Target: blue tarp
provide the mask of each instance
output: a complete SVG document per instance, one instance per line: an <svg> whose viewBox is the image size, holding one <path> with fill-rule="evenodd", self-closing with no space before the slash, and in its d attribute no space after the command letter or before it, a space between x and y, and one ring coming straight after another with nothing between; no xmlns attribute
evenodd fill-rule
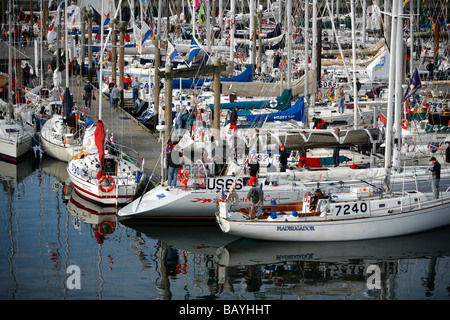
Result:
<svg viewBox="0 0 450 320"><path fill-rule="evenodd" d="M268 121L286 121L291 120L300 121L304 122L304 99L302 96L292 107L288 109L283 111L264 114L251 115L247 117L247 121L251 122Z"/></svg>
<svg viewBox="0 0 450 320"><path fill-rule="evenodd" d="M257 100L253 101L243 100L245 101L240 101L225 103L220 104L221 109L234 109L237 105L241 109L247 109L245 110L254 109L259 109L272 107L270 105L271 100ZM282 95L281 95L275 99L277 101L277 105L271 108L281 110L286 110L291 107L292 95L292 89L284 89ZM210 104L211 111L214 109L214 104Z"/></svg>
<svg viewBox="0 0 450 320"><path fill-rule="evenodd" d="M173 89L180 89L180 80L181 80L181 85L182 89L192 89L201 88L204 84L208 82L212 82L213 80L212 78L208 78L208 79L173 79ZM233 77L225 78L221 78L221 82L251 82L253 78L253 65L249 64L243 72Z"/></svg>

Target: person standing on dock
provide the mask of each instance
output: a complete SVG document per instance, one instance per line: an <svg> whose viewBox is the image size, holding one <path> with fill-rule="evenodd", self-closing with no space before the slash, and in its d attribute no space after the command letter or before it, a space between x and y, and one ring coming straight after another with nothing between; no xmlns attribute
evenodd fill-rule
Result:
<svg viewBox="0 0 450 320"><path fill-rule="evenodd" d="M117 111L119 99L120 99L120 90L118 88L116 83L113 90L112 90L113 108Z"/></svg>
<svg viewBox="0 0 450 320"><path fill-rule="evenodd" d="M135 105L137 98L138 100L139 89L140 83L137 76L136 78L135 76L135 81L133 81L132 86L132 96L133 102Z"/></svg>
<svg viewBox="0 0 450 320"><path fill-rule="evenodd" d="M109 88L109 95L110 105L111 109L113 106L114 100L113 102L112 96L112 92L116 84L115 83L115 79L112 79L108 86Z"/></svg>
<svg viewBox="0 0 450 320"><path fill-rule="evenodd" d="M91 108L91 104L93 89L93 87L89 81L88 81L84 88L83 97L84 102L85 100L85 107L89 109Z"/></svg>

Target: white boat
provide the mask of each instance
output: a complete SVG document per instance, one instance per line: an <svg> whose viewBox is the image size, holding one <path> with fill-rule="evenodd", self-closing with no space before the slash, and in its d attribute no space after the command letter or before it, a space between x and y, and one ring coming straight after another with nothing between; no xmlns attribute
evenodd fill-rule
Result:
<svg viewBox="0 0 450 320"><path fill-rule="evenodd" d="M148 192L144 195L118 211L118 215L119 219L135 218L172 219L214 219L214 213L216 206L216 202L220 195L220 189L215 189L218 184L225 186L236 182L238 187L234 201L242 206L246 206L246 196L250 187L243 185L242 178L230 177L212 178L207 179L207 188L202 189L196 188L190 188L185 191L183 187L169 188L166 186L158 186ZM285 203L295 202L301 195L301 190L296 188L294 184L279 186L268 185L264 186L265 194L265 203L268 204L272 201L281 201Z"/></svg>
<svg viewBox="0 0 450 320"><path fill-rule="evenodd" d="M0 120L0 159L10 162L18 162L25 157L28 152L30 152L32 145L32 141L35 131L34 127L24 124L20 121L10 119L7 114L6 117L2 116Z"/></svg>
<svg viewBox="0 0 450 320"><path fill-rule="evenodd" d="M82 138L81 138L84 125L80 121L76 132L71 132L70 128L64 120L62 116L55 114L48 120L44 124L40 132L40 142L44 153L54 158L64 162L71 161L72 157L80 152L82 147Z"/></svg>
<svg viewBox="0 0 450 320"><path fill-rule="evenodd" d="M303 207L301 211L292 210L281 213L273 211L270 216L264 215L253 219L249 219L239 211L230 210L232 204L228 201L220 202L216 218L221 230L230 235L263 240L282 241L347 241L373 239L398 236L420 232L444 226L450 224L450 211L447 207L450 203L450 193L443 192L440 199L433 199L433 194L415 191L405 192L391 196L375 195L370 187L358 187L354 186L349 193L333 193L326 199L319 200L316 211L310 211L311 195L306 195L303 202Z"/></svg>
<svg viewBox="0 0 450 320"><path fill-rule="evenodd" d="M222 176L212 177L204 176L198 179L195 174L195 164L185 168L189 173L190 178L187 182L186 187L181 183L177 181L177 187L169 188L163 185L159 185L144 194L129 204L119 209L117 214L120 220L133 219L215 219L214 213L217 209L216 205L220 197L222 189L227 190L235 184L233 200L234 208L248 208L247 193L250 188L247 184L248 176L242 175L237 167L229 170L237 173L234 175L229 174ZM348 191L352 184L369 181L373 188L381 190L386 173L385 168L359 169L355 170L348 167L328 168L322 168L318 170L289 170L285 173L269 172L262 167L258 182L264 192L264 205L293 205L303 200L304 195L318 186L326 186L335 192L341 192ZM394 173L391 177L393 190L412 189L418 186L421 191L427 191L431 190L426 166L406 167L403 173ZM450 183L450 176L445 169L441 176L441 183Z"/></svg>
<svg viewBox="0 0 450 320"><path fill-rule="evenodd" d="M99 95L99 118L96 127L92 125L86 129L83 139L83 146L81 152L73 157L68 164L67 171L77 193L82 197L92 202L100 204L104 206L119 206L131 202L138 193L145 180L145 175L128 156L121 151L116 149L113 145L107 144L108 138L101 118L102 114L102 95ZM99 81L99 91L103 87L103 82ZM99 74L102 74L103 65L101 62ZM101 23L101 32L103 35L103 23ZM101 46L103 49L103 37L101 40ZM103 18L103 3L101 15Z"/></svg>
<svg viewBox="0 0 450 320"><path fill-rule="evenodd" d="M101 152L97 149L95 133L97 130L95 126L91 126L86 129L81 152L73 157L68 164L67 171L76 191L79 195L92 202L107 206L118 206L132 201L144 183L145 179L145 174L133 163L129 157L119 151L108 148L104 148L104 158L102 166L100 158ZM99 145L105 146L105 138L99 140ZM103 125L98 131L104 130Z"/></svg>
<svg viewBox="0 0 450 320"><path fill-rule="evenodd" d="M430 230L450 224L450 211L447 207L450 203L450 190L448 182L443 184L445 192L440 192L439 199L435 199L432 192L410 191L392 192L391 174L388 172L383 192L378 193L370 186L352 186L348 192L342 193L329 192L327 197L321 198L312 209L312 195L304 195L302 211L290 210L284 210L280 214L274 211L269 216L265 215L258 217L248 217L237 210L232 210L231 191L227 198L219 203L219 209L216 215L216 219L223 232L236 236L277 241L347 241L373 239L398 236ZM389 77L389 91L385 162L385 168L390 172L392 167L396 167L400 157L398 153L399 145L392 146L396 143L392 131L396 133L400 132L400 122L391 116L399 116L401 112L401 82L400 71L402 62L399 50L402 46L401 27L402 3L394 1L392 16L398 18L393 22L391 38L391 48L398 47L394 50L396 61L390 64ZM394 149L394 158L390 153Z"/></svg>

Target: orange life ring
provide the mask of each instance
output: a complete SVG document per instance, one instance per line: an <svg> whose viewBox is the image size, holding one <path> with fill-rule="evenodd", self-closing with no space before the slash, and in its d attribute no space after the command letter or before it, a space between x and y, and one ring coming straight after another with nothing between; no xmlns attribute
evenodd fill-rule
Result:
<svg viewBox="0 0 450 320"><path fill-rule="evenodd" d="M99 179L98 183L98 187L100 191L105 192L107 193L112 191L114 189L115 185L114 180L111 176L107 175L108 176L103 176ZM103 180L104 180L107 179L110 181L110 187L107 189L105 189L102 185Z"/></svg>
<svg viewBox="0 0 450 320"><path fill-rule="evenodd" d="M180 169L179 171L178 178L179 176L179 181L185 185L187 185L188 179L189 179L188 172L184 169Z"/></svg>
<svg viewBox="0 0 450 320"><path fill-rule="evenodd" d="M401 126L403 129L407 129L409 125L409 121L405 118L404 117L401 121Z"/></svg>

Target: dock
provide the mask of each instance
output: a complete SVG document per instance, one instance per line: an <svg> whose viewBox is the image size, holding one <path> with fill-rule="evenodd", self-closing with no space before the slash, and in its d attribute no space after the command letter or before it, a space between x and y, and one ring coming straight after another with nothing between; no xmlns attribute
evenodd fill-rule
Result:
<svg viewBox="0 0 450 320"><path fill-rule="evenodd" d="M161 181L161 166L160 157L162 149L159 132L153 132L137 120L123 108L121 108L119 103L118 111L113 110L110 106L109 98L105 95L102 96L102 119L106 130L113 134L114 143L122 148L125 153L129 154L131 158L138 160L137 164L153 181ZM97 100L92 100L91 108L85 108L84 102L82 98L84 87L87 82L86 78L73 76L69 76L69 89L80 112L85 111L85 117L97 123L100 107L99 88L94 87L94 95ZM24 48L25 53L31 58L30 63L34 68L34 46L28 46ZM45 50L43 53L44 59L43 68L46 71L52 58L51 53ZM65 70L62 73L62 85L65 91L66 83ZM44 82L52 81L49 73L46 72ZM125 106L130 106L132 101L125 100Z"/></svg>

